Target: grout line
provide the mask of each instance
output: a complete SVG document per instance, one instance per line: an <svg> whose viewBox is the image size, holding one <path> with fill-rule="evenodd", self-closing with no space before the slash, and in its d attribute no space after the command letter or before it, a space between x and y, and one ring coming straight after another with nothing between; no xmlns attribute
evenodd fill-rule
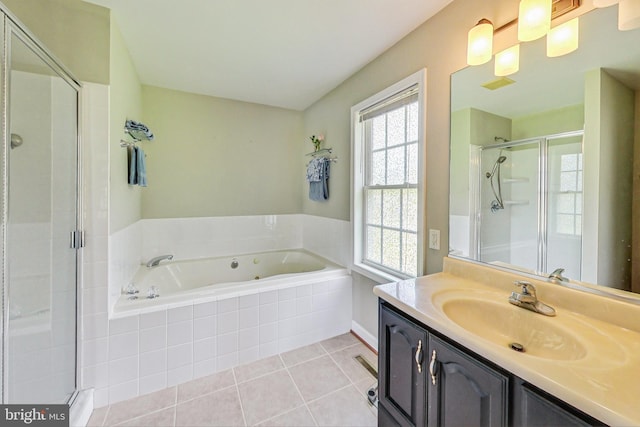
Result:
<svg viewBox="0 0 640 427"><path fill-rule="evenodd" d="M302 394L289 369L287 367L286 371L300 397L303 404L309 413L312 419L316 426L320 425L319 424L309 407L307 403L308 403Z"/></svg>
<svg viewBox="0 0 640 427"><path fill-rule="evenodd" d="M103 419L101 423L99 424L102 426L106 426L106 422L108 418L109 413L111 409L111 405L108 405L107 408L107 410Z"/></svg>
<svg viewBox="0 0 640 427"><path fill-rule="evenodd" d="M243 420L244 426L247 426L247 422L245 414L244 405L243 405L241 396L240 396L238 384L235 372L235 371L232 367L231 371L234 379L234 385L238 399L240 407Z"/></svg>

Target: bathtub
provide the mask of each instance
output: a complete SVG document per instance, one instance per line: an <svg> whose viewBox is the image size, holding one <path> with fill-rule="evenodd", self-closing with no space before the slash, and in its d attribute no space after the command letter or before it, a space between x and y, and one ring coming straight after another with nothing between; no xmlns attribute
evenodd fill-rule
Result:
<svg viewBox="0 0 640 427"><path fill-rule="evenodd" d="M273 290L283 289L331 280L350 275L348 270L326 259L301 249L256 253L242 255L163 262L155 267L140 266L132 281L137 291L137 299L133 299L123 290L113 309L112 317L119 317L177 307L200 302L204 302L243 296ZM160 297L151 299L147 297L151 287L155 288Z"/></svg>

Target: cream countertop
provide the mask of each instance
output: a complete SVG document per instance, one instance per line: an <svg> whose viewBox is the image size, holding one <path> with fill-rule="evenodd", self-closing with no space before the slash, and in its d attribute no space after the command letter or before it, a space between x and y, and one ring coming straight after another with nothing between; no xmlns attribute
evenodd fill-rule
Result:
<svg viewBox="0 0 640 427"><path fill-rule="evenodd" d="M603 422L611 425L640 426L640 297L631 296L628 302L574 290L555 284L529 278L466 261L447 258L444 265L444 272L415 279L381 285L374 288L375 294L419 321L525 380ZM441 309L441 302L455 293L478 299L484 298L507 305L530 314L531 322L546 322L574 333L586 350L583 356L571 360L537 357L526 353L520 353L473 334L450 320ZM512 282L525 279L536 286L538 299L556 309L557 316L551 318L510 305L507 300L514 287ZM488 307L487 316L493 315Z"/></svg>

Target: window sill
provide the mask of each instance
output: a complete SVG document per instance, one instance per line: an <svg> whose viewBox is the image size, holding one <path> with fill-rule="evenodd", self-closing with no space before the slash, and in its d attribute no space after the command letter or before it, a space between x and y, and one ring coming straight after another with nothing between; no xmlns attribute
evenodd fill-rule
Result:
<svg viewBox="0 0 640 427"><path fill-rule="evenodd" d="M383 284L392 282L396 282L407 279L405 277L395 276L386 272L376 269L368 265L360 263L357 263L352 266L352 270L378 283L379 284Z"/></svg>

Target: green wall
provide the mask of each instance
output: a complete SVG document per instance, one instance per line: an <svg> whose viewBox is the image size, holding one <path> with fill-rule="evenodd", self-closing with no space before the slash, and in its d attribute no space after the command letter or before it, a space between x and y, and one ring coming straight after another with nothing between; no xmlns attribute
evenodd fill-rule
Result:
<svg viewBox="0 0 640 427"><path fill-rule="evenodd" d="M11 11L79 80L105 84L109 84L109 55L110 13L108 9L78 0L1 0Z"/></svg>
<svg viewBox="0 0 640 427"><path fill-rule="evenodd" d="M546 135L550 135L559 133L584 129L585 118L584 117L584 104L575 105L547 111L540 113L520 117L512 119L512 140L517 140Z"/></svg>
<svg viewBox="0 0 640 427"><path fill-rule="evenodd" d="M159 218L275 214L299 213L301 209L302 185L305 169L304 150L310 151L311 143L306 144L302 131L302 112L148 86L143 86L143 119L157 137L154 141L141 144L146 151L149 186L142 191L142 218Z"/></svg>
<svg viewBox="0 0 640 427"><path fill-rule="evenodd" d="M142 188L137 186L129 186L127 182L128 172L127 150L120 147L120 139L127 139L124 134L124 125L126 120L130 119L138 121L142 120L142 88L127 48L115 22L112 19L110 35L110 57L111 79L109 95L110 99L109 111L110 121L109 149L110 153L110 233L115 232L135 222L141 218L141 194Z"/></svg>

